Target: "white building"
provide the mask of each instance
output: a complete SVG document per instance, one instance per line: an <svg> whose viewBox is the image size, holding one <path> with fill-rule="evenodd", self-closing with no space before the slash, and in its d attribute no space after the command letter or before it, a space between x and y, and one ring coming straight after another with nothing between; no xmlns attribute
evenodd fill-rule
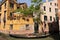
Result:
<svg viewBox="0 0 60 40"><path fill-rule="evenodd" d="M57 5L58 7L57 0L47 0L43 3L42 8L42 9L44 13L41 17L41 19L44 23L44 21L50 22L54 22L52 21L56 20L56 14L58 9Z"/></svg>

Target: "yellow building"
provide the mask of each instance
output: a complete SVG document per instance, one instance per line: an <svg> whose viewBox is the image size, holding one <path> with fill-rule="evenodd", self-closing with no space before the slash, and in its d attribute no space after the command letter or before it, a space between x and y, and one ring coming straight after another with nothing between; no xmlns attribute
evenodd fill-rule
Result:
<svg viewBox="0 0 60 40"><path fill-rule="evenodd" d="M15 13L13 13L13 11L20 8L24 9L27 8L27 4L25 3L17 3L17 0L3 0L1 4L0 5L0 32L7 33L8 35L8 33L12 34L16 33L14 34L20 34L29 33L33 33L34 31L33 23L34 25L33 21L33 18L29 16L30 17L25 17L21 14Z"/></svg>

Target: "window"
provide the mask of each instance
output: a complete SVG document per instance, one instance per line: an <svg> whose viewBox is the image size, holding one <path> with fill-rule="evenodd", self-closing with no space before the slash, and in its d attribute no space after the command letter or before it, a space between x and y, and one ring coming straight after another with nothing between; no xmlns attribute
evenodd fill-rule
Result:
<svg viewBox="0 0 60 40"><path fill-rule="evenodd" d="M4 11L4 24L6 21L6 11Z"/></svg>
<svg viewBox="0 0 60 40"><path fill-rule="evenodd" d="M19 9L19 7L16 8Z"/></svg>
<svg viewBox="0 0 60 40"><path fill-rule="evenodd" d="M10 3L10 7L13 8L14 6L14 4L12 3Z"/></svg>
<svg viewBox="0 0 60 40"><path fill-rule="evenodd" d="M44 16L44 21L47 21L47 16Z"/></svg>
<svg viewBox="0 0 60 40"><path fill-rule="evenodd" d="M12 17L12 13L10 13L11 18Z"/></svg>
<svg viewBox="0 0 60 40"><path fill-rule="evenodd" d="M46 11L46 7L44 5L44 11Z"/></svg>
<svg viewBox="0 0 60 40"><path fill-rule="evenodd" d="M52 5L52 3L49 4Z"/></svg>
<svg viewBox="0 0 60 40"><path fill-rule="evenodd" d="M52 16L50 16L50 21L52 21Z"/></svg>
<svg viewBox="0 0 60 40"><path fill-rule="evenodd" d="M29 30L29 24L26 24L26 30Z"/></svg>
<svg viewBox="0 0 60 40"><path fill-rule="evenodd" d="M4 11L4 17L6 17L6 11Z"/></svg>
<svg viewBox="0 0 60 40"><path fill-rule="evenodd" d="M25 19L28 21L29 21L29 19Z"/></svg>
<svg viewBox="0 0 60 40"><path fill-rule="evenodd" d="M10 13L10 20L13 20L13 15L14 14Z"/></svg>
<svg viewBox="0 0 60 40"><path fill-rule="evenodd" d="M56 7L56 2L55 5Z"/></svg>
<svg viewBox="0 0 60 40"><path fill-rule="evenodd" d="M25 20L24 16L22 19Z"/></svg>
<svg viewBox="0 0 60 40"><path fill-rule="evenodd" d="M13 30L13 24L10 24L10 30Z"/></svg>
<svg viewBox="0 0 60 40"><path fill-rule="evenodd" d="M49 8L49 12L51 12L51 8Z"/></svg>
<svg viewBox="0 0 60 40"><path fill-rule="evenodd" d="M59 12L58 11L57 7L56 9L55 7L55 13Z"/></svg>
<svg viewBox="0 0 60 40"><path fill-rule="evenodd" d="M55 18L53 17L54 22L55 20Z"/></svg>
<svg viewBox="0 0 60 40"><path fill-rule="evenodd" d="M5 4L5 10L6 8L6 2Z"/></svg>
<svg viewBox="0 0 60 40"><path fill-rule="evenodd" d="M58 3L55 3L55 6L58 6Z"/></svg>

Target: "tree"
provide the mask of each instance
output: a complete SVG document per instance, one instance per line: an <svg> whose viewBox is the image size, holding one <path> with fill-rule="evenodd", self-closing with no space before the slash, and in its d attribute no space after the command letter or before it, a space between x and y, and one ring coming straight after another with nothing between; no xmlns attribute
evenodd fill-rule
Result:
<svg viewBox="0 0 60 40"><path fill-rule="evenodd" d="M35 33L38 33L39 28L38 30L39 26L39 23L41 23L41 14L43 14L42 10L41 9L42 0L31 0L32 5L31 6L30 8L33 10L33 14L36 14L35 16L37 17L34 17L34 21ZM33 9L32 7L33 4ZM33 15L33 16L34 16L35 15Z"/></svg>
<svg viewBox="0 0 60 40"><path fill-rule="evenodd" d="M17 9L17 12L21 12L22 13L26 16L31 15L32 17L32 15L37 17L33 17L34 21L35 25L34 23L35 27L34 25L35 29L36 27L35 32L38 32L38 26L40 22L41 24L41 19L40 18L42 13L43 15L43 13L40 6L41 6L42 2L42 0L31 0L31 6L25 9L24 10L20 8L21 9ZM35 14L37 15L34 15Z"/></svg>
<svg viewBox="0 0 60 40"><path fill-rule="evenodd" d="M40 6L41 6L42 2L42 0L31 0L32 4L34 7L31 9L35 9L32 11L35 12L37 15L37 17L33 19L39 22L40 24L41 20L40 17L42 13L43 15L43 13Z"/></svg>
<svg viewBox="0 0 60 40"><path fill-rule="evenodd" d="M22 9L21 8L16 10L15 11L15 12L19 12L24 14L24 16L33 15L32 13L33 11L32 12L30 8Z"/></svg>

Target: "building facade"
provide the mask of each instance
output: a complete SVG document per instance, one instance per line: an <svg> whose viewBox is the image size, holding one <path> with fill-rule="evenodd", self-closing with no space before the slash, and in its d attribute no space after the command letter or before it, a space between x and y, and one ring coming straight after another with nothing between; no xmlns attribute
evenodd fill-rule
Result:
<svg viewBox="0 0 60 40"><path fill-rule="evenodd" d="M58 0L58 11L59 23L59 32L60 30L60 0Z"/></svg>
<svg viewBox="0 0 60 40"><path fill-rule="evenodd" d="M14 34L22 34L26 33L24 34L29 33L33 33L34 32L33 25L33 21L32 17L24 17L24 16L19 14L19 13L16 14L15 12L13 15L13 12L17 9L22 8L23 9L27 8L27 4L25 3L17 3L17 0L2 0L1 4L0 5L0 32Z"/></svg>
<svg viewBox="0 0 60 40"><path fill-rule="evenodd" d="M58 11L59 21L60 19L60 0L58 0Z"/></svg>
<svg viewBox="0 0 60 40"><path fill-rule="evenodd" d="M27 34L34 33L35 29L34 31L35 26L34 28L34 22L32 17L30 16L26 17L22 14L18 13L20 12L14 13L13 12L17 9L22 8L23 10L27 8L27 4L25 3L17 3L17 0L2 0L1 4L0 5L0 32L6 33L10 34L8 33L13 34ZM53 1L46 0L46 3L45 1L41 7L44 13L45 14L42 14L40 18L41 18L42 22L46 21L46 26L45 28L44 23L38 25L40 26L38 28L36 27L38 30L36 30L40 32L38 33L40 33L44 32L42 30L42 28L48 32L49 32L49 28L48 23L51 22L55 21L56 20L56 16L58 8L57 5L58 7L57 2L57 0L51 0Z"/></svg>
<svg viewBox="0 0 60 40"><path fill-rule="evenodd" d="M43 3L42 7L43 13L44 13L41 18L42 18L43 23L45 21L46 21L50 23L56 20L56 16L58 8L58 5L57 0L47 0Z"/></svg>

